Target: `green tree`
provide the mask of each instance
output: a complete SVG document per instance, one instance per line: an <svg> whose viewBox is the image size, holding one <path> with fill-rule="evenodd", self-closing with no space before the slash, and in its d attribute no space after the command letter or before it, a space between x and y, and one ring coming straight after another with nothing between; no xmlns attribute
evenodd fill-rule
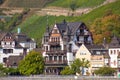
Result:
<svg viewBox="0 0 120 80"><path fill-rule="evenodd" d="M114 69L110 67L103 67L99 68L99 69L94 71L95 74L97 75L106 76L110 76L114 74L116 72L115 69Z"/></svg>
<svg viewBox="0 0 120 80"><path fill-rule="evenodd" d="M75 74L75 70L74 72L69 66L67 66L59 73L63 75L68 75Z"/></svg>
<svg viewBox="0 0 120 80"><path fill-rule="evenodd" d="M0 63L0 76L5 76L7 71L7 68L3 67L2 63L1 65Z"/></svg>
<svg viewBox="0 0 120 80"><path fill-rule="evenodd" d="M94 43L97 44L101 44L102 43L104 38L106 38L106 41L109 43L111 40L111 35L113 35L113 34L120 37L120 16L115 14L109 13L112 11L107 11L109 12L105 14L102 18L98 18L92 23L91 28L92 29L90 29L93 34Z"/></svg>
<svg viewBox="0 0 120 80"><path fill-rule="evenodd" d="M75 59L71 65L70 66L66 66L61 72L61 74L66 75L68 75L78 73L80 74L81 72L80 67L88 68L90 65L89 61L87 59L86 61L84 57L82 60L78 59Z"/></svg>
<svg viewBox="0 0 120 80"><path fill-rule="evenodd" d="M29 75L38 74L42 74L44 70L44 60L41 54L37 52L33 51L29 52L29 53L20 63L18 67L20 73L24 75Z"/></svg>
<svg viewBox="0 0 120 80"><path fill-rule="evenodd" d="M77 7L76 0L72 0L70 4L70 9L73 11L75 11Z"/></svg>
<svg viewBox="0 0 120 80"><path fill-rule="evenodd" d="M85 60L85 58L81 59L83 60L77 59L72 63L74 64L71 64L71 67L74 72L75 70L75 73L81 73L80 67L87 68L91 65L90 64L88 60Z"/></svg>

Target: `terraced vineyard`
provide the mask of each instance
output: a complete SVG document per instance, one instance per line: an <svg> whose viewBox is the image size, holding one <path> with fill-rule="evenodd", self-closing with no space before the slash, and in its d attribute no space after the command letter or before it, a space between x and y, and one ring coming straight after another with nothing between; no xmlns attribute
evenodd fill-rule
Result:
<svg viewBox="0 0 120 80"><path fill-rule="evenodd" d="M52 16L48 16L48 22L49 26L53 26L52 25L56 23L54 22L60 22L64 19L66 19L66 21L71 22L78 21L82 21L86 23L88 26L88 22L89 23L93 22L96 18L99 18L105 15L105 12L109 10L113 10L111 11L115 14L118 14L119 16L120 12L119 8L120 6L120 1L118 0L117 2L111 3L106 5L94 10L91 12L87 14L80 16L75 17L73 16L65 16L67 17L63 16L58 16L60 17ZM46 28L47 22L46 24L47 18L46 16L41 16L35 15L29 18L20 25L17 27L21 27L21 31L27 34L31 37L37 39L35 40L40 40L43 35ZM17 29L14 29L14 31L17 31ZM28 31L30 32L26 32L26 30Z"/></svg>

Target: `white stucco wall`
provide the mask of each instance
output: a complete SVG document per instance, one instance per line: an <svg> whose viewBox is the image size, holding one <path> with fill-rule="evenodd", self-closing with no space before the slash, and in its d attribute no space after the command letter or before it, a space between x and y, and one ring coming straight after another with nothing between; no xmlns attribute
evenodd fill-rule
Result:
<svg viewBox="0 0 120 80"><path fill-rule="evenodd" d="M119 67L118 66L118 55L120 51L120 48L110 48L109 50L110 62L110 67L115 68Z"/></svg>

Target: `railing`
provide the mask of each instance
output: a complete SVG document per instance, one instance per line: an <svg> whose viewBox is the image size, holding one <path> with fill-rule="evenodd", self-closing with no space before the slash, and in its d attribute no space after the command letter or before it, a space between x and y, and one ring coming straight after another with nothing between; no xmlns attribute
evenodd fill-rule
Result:
<svg viewBox="0 0 120 80"><path fill-rule="evenodd" d="M62 54L66 54L67 51L65 50L54 50L52 51L46 51L46 54L58 54L56 53Z"/></svg>
<svg viewBox="0 0 120 80"><path fill-rule="evenodd" d="M59 45L60 43L60 41L53 41L55 42L51 41L53 42L48 42L49 45Z"/></svg>
<svg viewBox="0 0 120 80"><path fill-rule="evenodd" d="M45 64L67 64L67 61L65 60L61 61L45 61Z"/></svg>

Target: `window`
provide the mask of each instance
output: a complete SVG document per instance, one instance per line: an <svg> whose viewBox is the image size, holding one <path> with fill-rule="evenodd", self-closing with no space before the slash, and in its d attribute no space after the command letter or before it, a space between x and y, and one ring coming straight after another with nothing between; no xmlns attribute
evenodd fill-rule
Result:
<svg viewBox="0 0 120 80"><path fill-rule="evenodd" d="M3 53L7 54L8 53L13 53L13 49L3 49Z"/></svg>
<svg viewBox="0 0 120 80"><path fill-rule="evenodd" d="M54 61L57 61L57 56L54 56Z"/></svg>
<svg viewBox="0 0 120 80"><path fill-rule="evenodd" d="M52 61L52 56L49 56L49 60Z"/></svg>
<svg viewBox="0 0 120 80"><path fill-rule="evenodd" d="M59 56L59 61L62 61L62 56Z"/></svg>
<svg viewBox="0 0 120 80"><path fill-rule="evenodd" d="M114 54L116 54L116 50L114 50Z"/></svg>
<svg viewBox="0 0 120 80"><path fill-rule="evenodd" d="M7 58L5 58L7 57L3 58L3 62L6 63L7 62Z"/></svg>
<svg viewBox="0 0 120 80"><path fill-rule="evenodd" d="M63 60L66 60L66 56L65 57L64 55Z"/></svg>
<svg viewBox="0 0 120 80"><path fill-rule="evenodd" d="M57 28L56 30L55 28L53 33L57 33Z"/></svg>
<svg viewBox="0 0 120 80"><path fill-rule="evenodd" d="M80 52L80 55L86 55L86 53L84 52Z"/></svg>
<svg viewBox="0 0 120 80"><path fill-rule="evenodd" d="M112 55L112 51L111 49L111 53Z"/></svg>

